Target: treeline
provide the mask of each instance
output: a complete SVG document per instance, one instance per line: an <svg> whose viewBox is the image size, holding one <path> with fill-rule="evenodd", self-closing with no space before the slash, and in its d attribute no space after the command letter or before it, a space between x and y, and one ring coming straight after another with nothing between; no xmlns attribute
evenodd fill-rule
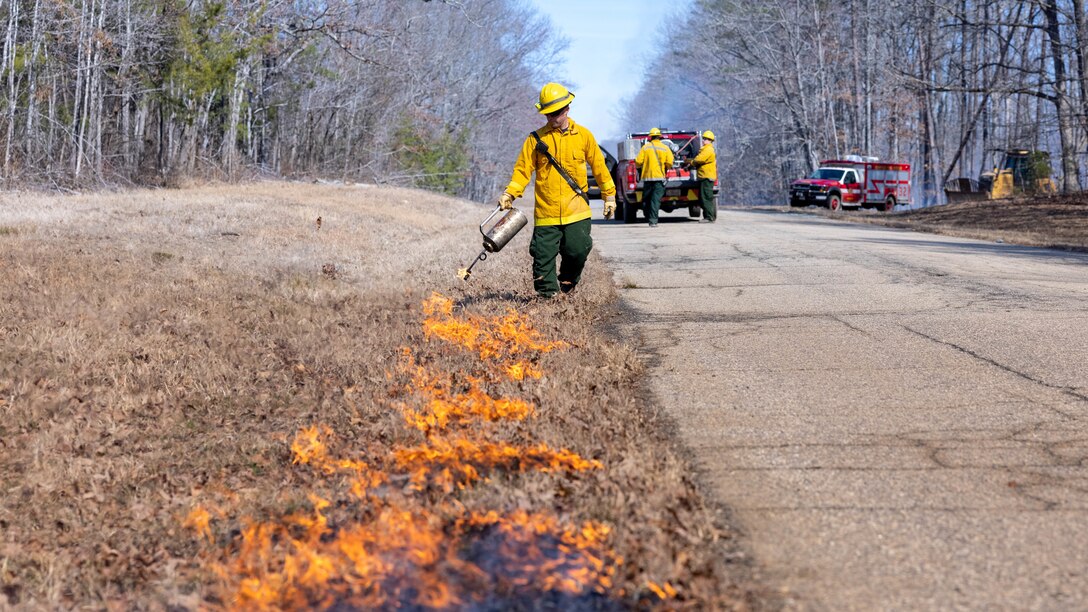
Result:
<svg viewBox="0 0 1088 612"><path fill-rule="evenodd" d="M811 171L820 160L856 153L912 163L916 204L939 203L945 180L961 176L976 177L993 164L995 149L1031 148L1049 151L1059 190L1072 191L1083 188L1082 168L1088 140L1088 18L1081 0L698 0L682 24L669 26L660 59L652 66L643 89L626 108L627 125L666 124L719 131L718 152L726 187L746 201L783 202L786 182Z"/></svg>
<svg viewBox="0 0 1088 612"><path fill-rule="evenodd" d="M168 185L190 177L234 179L255 174L382 182L419 186L477 199L493 197L505 182L521 136L538 123L530 106L543 79L537 71L563 43L543 20L517 0L323 0L0 0L0 163L0 177L7 188L31 185L61 187L121 184Z"/></svg>

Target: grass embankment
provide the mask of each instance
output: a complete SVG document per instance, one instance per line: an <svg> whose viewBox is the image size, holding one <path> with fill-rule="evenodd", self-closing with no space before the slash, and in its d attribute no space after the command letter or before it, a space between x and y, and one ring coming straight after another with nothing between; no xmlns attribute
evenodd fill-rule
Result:
<svg viewBox="0 0 1088 612"><path fill-rule="evenodd" d="M1072 194L1065 196L1011 199L960 203L895 212L890 214L864 210L832 213L824 209L810 207L793 211L814 214L836 219L875 224L957 237L1076 251L1088 251L1088 194Z"/></svg>
<svg viewBox="0 0 1088 612"><path fill-rule="evenodd" d="M745 608L756 598L732 534L703 502L659 415L638 397L639 362L629 348L613 344L604 332L614 297L609 277L595 257L575 297L543 303L531 298L526 230L504 251L477 265L471 283L461 284L453 274L479 251L478 223L488 209L419 192L364 187L267 183L255 185L60 197L8 193L0 202L0 463L1 605L30 608L192 608L250 603L292 607L402 604L406 609L466 605L482 609Z"/></svg>

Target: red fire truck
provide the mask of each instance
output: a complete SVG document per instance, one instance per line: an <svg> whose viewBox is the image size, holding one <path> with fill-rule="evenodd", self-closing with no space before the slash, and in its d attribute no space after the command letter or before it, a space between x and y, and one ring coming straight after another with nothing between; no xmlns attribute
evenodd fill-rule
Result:
<svg viewBox="0 0 1088 612"><path fill-rule="evenodd" d="M840 160L828 160L821 162L820 166L810 177L794 181L790 187L790 206L797 207L814 204L837 211L843 208L876 208L884 212L890 212L898 205L909 205L911 199L910 176L910 164L880 161L872 157L848 156Z"/></svg>
<svg viewBox="0 0 1088 612"><path fill-rule="evenodd" d="M697 155L703 143L700 132L696 130L670 130L661 128L662 140L675 154L674 167L666 169L665 192L661 202L660 211L665 213L684 208L690 217L695 218L702 214L699 196L699 181L697 171L683 168L684 162L689 161ZM634 223L639 210L645 216L645 203L643 199L643 183L638 174L635 162L638 152L649 137L648 131L628 134L626 138L617 144L617 162L612 173L617 189L617 218L627 223ZM716 179L713 189L716 206L719 193L719 184Z"/></svg>

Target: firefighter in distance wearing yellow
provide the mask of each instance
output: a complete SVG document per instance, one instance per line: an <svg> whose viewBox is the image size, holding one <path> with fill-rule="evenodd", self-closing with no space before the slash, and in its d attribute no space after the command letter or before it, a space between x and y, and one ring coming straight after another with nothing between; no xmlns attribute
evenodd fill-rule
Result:
<svg viewBox="0 0 1088 612"><path fill-rule="evenodd" d="M645 212L650 227L657 227L661 200L664 194L668 168L672 168L674 161L674 155L670 147L661 141L662 135L660 129L655 127L649 132L648 139L637 155L635 161L640 177L643 182L643 197L647 204Z"/></svg>
<svg viewBox="0 0 1088 612"><path fill-rule="evenodd" d="M704 220L708 222L716 222L717 210L713 190L714 184L717 179L716 156L713 144L715 137L712 131L708 130L702 133L703 144L698 154L691 160L690 165L696 169L698 175L700 200Z"/></svg>

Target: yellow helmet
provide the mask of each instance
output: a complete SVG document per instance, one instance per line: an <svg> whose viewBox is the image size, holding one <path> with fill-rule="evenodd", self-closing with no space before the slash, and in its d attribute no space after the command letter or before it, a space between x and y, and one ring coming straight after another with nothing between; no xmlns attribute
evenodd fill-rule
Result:
<svg viewBox="0 0 1088 612"><path fill-rule="evenodd" d="M660 129L655 127L651 129L649 133L649 137L653 138L654 137L661 137L662 134Z"/></svg>
<svg viewBox="0 0 1088 612"><path fill-rule="evenodd" d="M540 114L548 114L560 110L570 104L575 95L562 85L557 83L548 83L540 90L539 101L535 106Z"/></svg>
<svg viewBox="0 0 1088 612"><path fill-rule="evenodd" d="M702 138L706 140L714 141L715 140L715 136L713 132L709 130L702 132Z"/></svg>

